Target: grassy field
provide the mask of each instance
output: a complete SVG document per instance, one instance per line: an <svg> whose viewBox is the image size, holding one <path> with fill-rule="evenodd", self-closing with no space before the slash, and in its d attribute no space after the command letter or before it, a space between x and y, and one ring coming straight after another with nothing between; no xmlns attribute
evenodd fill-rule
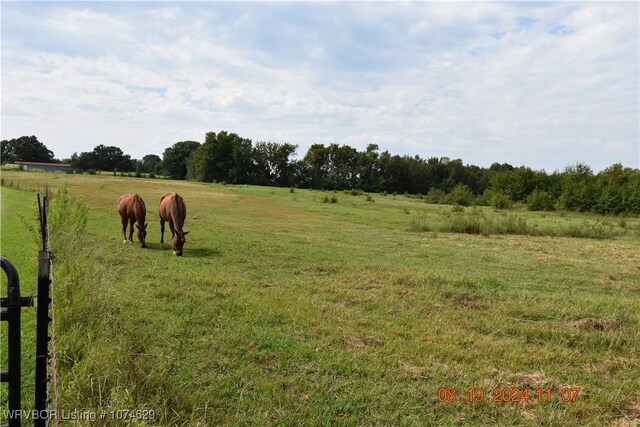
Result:
<svg viewBox="0 0 640 427"><path fill-rule="evenodd" d="M36 245L31 253L21 242L35 242L17 215L32 216L34 193L26 192L48 185L55 190L63 187L88 205L87 232L80 236L67 233L54 242L61 408L155 410L154 420L136 420L133 425L632 425L640 421L640 219L564 213L538 213L430 205L416 198L209 184L116 177L6 171L2 173L2 254L16 261L24 277L35 277ZM157 208L161 193L179 191L187 205L187 239L183 258L172 256L170 245L161 250ZM116 204L120 194L137 191L144 198L148 212L148 249L122 243ZM439 402L440 388L456 389L456 401ZM468 402L469 388L485 391L482 401ZM515 392L499 393L504 387L530 391L528 402ZM496 398L514 397L515 402L493 402ZM576 401L562 402L562 390Z"/></svg>

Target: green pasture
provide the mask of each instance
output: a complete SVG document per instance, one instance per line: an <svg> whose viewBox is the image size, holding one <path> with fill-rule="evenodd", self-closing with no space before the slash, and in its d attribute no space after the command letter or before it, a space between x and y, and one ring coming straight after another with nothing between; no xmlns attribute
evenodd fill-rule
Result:
<svg viewBox="0 0 640 427"><path fill-rule="evenodd" d="M34 230L37 226L37 203L35 194L18 191L6 191L3 186L1 195L0 206L1 217L0 222L0 254L8 258L18 270L20 282L21 296L37 296L37 267L39 247ZM35 308L23 307L22 311L23 315L21 319L22 333L22 380L21 384L23 408L29 410L33 409L34 395L35 370L34 365L35 345L36 312ZM0 322L0 329L1 338L0 345L0 370L8 370L7 353L7 322ZM0 387L0 393L1 409L6 409L7 399L7 385L3 383ZM7 294L7 281L4 272L1 272L0 293L4 298ZM0 422L6 423L5 414L0 414Z"/></svg>
<svg viewBox="0 0 640 427"><path fill-rule="evenodd" d="M26 293L35 293L36 246L27 223L33 216L35 191L47 185L55 192L63 188L88 207L85 233L58 230L54 243L58 368L61 378L61 408L154 410L155 419L123 421L122 425L564 425L631 425L640 418L640 219L557 212L538 213L426 204L423 200L401 196L214 184L95 175L2 171L2 254L18 264ZM161 249L157 209L161 193L180 192L188 206L185 230L189 231L183 257L172 256L170 244ZM122 243L116 204L120 194L137 191L147 203L148 249ZM492 402L494 388L530 389L529 401ZM83 210L70 203L60 221L70 231ZM440 388L456 389L456 401L438 402ZM469 388L483 389L486 397L480 402L467 402ZM581 389L574 402L561 401L562 389ZM537 401L536 390L551 390L551 401ZM25 321L25 340L32 339L33 320Z"/></svg>

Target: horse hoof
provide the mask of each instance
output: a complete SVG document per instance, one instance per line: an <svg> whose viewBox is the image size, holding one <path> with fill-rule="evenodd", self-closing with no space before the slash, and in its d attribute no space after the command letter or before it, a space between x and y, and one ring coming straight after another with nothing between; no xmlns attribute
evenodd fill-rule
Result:
<svg viewBox="0 0 640 427"><path fill-rule="evenodd" d="M171 252L174 254L172 255L177 255L176 251Z"/></svg>
<svg viewBox="0 0 640 427"><path fill-rule="evenodd" d="M123 243L127 243L128 241L127 240L123 240Z"/></svg>

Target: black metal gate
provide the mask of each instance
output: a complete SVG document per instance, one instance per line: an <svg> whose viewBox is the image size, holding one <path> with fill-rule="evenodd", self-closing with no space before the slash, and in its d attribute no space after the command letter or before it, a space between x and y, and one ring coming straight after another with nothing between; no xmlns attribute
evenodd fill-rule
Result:
<svg viewBox="0 0 640 427"><path fill-rule="evenodd" d="M48 214L48 205L49 193L47 187L42 201L38 193L39 222L42 244L38 259L38 287L36 333L35 380L35 398L34 411L30 414L25 414L21 409L21 308L25 306L33 306L33 297L21 297L18 271L12 263L4 257L0 257L2 269L6 272L8 290L7 297L1 299L1 306L7 309L1 311L1 321L8 321L8 370L1 372L1 382L8 382L8 410L6 414L9 427L20 426L22 418L33 418L34 427L46 426L50 418L48 386L49 379L48 372L49 346L50 337L49 332L51 295L50 290L52 257L49 249Z"/></svg>
<svg viewBox="0 0 640 427"><path fill-rule="evenodd" d="M19 276L15 267L9 260L4 257L0 257L0 263L7 276L7 286L8 290L6 298L1 298L1 306L7 309L0 312L1 321L8 321L8 370L0 372L1 382L8 382L8 408L7 417L9 427L20 426L22 417L21 404L21 308L25 306L33 306L33 297L21 297L20 290Z"/></svg>

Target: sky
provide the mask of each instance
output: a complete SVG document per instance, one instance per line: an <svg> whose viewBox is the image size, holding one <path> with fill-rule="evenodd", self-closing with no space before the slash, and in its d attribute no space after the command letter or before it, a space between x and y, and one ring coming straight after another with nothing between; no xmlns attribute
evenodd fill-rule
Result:
<svg viewBox="0 0 640 427"><path fill-rule="evenodd" d="M486 167L496 161L551 172L581 162L599 171L615 163L640 168L640 2L149 2L1 2L1 139L33 134L61 159L75 152L90 151L98 144L117 146L134 158L161 153L176 142L186 140L204 141L206 132L230 131L250 140L297 144L299 159L313 143L346 144L363 151L371 143L392 154L460 158L465 163Z"/></svg>

